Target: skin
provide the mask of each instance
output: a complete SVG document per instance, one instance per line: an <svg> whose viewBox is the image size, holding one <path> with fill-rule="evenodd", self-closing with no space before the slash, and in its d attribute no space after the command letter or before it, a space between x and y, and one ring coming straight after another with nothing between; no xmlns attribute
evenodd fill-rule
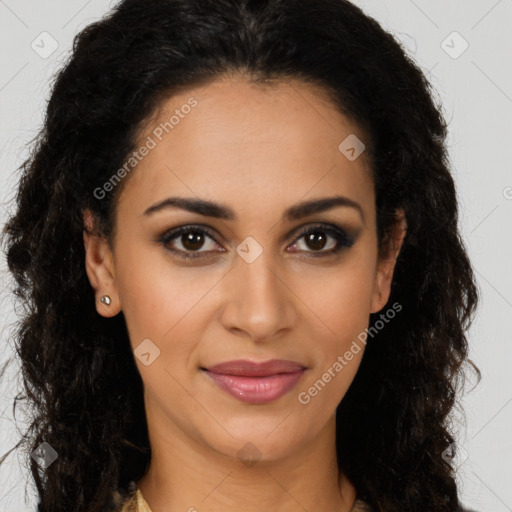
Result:
<svg viewBox="0 0 512 512"><path fill-rule="evenodd" d="M152 451L150 469L137 483L153 512L191 510L218 512L271 510L277 512L313 510L350 511L356 498L356 489L338 470L335 451L335 410L353 380L365 350L360 350L308 404L299 403L298 394L312 386L369 324L369 314L383 310L389 297L393 271L407 225L402 214L387 252L378 257L374 187L364 155L350 162L337 147L351 133L364 140L364 133L330 104L322 89L292 79L272 87L250 85L242 75L232 75L179 94L163 102L140 134L140 143L193 96L199 103L137 166L123 185L116 211L116 234L111 248L103 237L92 234L94 220L89 211L84 212L87 275L95 291L98 314L108 317L124 312L133 349L149 338L161 353L149 366L135 359L144 384L146 414ZM268 404L245 404L217 387L199 368L238 358L263 361L275 358L297 361L308 367L296 388ZM216 236L195 244L207 256L189 261L180 259L154 239L171 229L192 224L210 227ZM170 207L146 216L146 208L170 196L199 197L227 205L237 214L237 220L222 220ZM329 222L357 234L354 244L333 255L314 258L314 254L327 251L338 243L328 234L323 247L297 235L300 228ZM282 219L283 211L298 201L343 195L360 204L364 219L355 208L343 206L293 221ZM264 251L249 264L235 250L250 235ZM238 453L248 442L255 446L260 459L251 466ZM179 235L167 246L194 252ZM113 299L109 307L98 300L105 294Z"/></svg>

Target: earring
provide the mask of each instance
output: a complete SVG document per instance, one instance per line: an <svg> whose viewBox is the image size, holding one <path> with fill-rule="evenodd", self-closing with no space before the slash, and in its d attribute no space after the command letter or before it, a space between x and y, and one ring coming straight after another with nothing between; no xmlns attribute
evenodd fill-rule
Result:
<svg viewBox="0 0 512 512"><path fill-rule="evenodd" d="M111 304L111 298L107 295L105 295L100 298L100 302L108 306Z"/></svg>

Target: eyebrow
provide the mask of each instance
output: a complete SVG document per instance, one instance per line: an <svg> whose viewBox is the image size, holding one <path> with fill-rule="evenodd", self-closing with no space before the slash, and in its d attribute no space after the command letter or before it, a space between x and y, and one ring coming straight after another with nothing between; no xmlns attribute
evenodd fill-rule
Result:
<svg viewBox="0 0 512 512"><path fill-rule="evenodd" d="M238 218L235 213L230 207L203 199L196 198L174 197L169 197L154 204L144 211L144 215L150 215L167 208L177 208L202 215L221 219L234 221ZM337 195L337 196L323 198L300 202L288 208L283 214L283 219L290 221L298 220L313 214L323 212L331 209L335 207L350 207L356 209L365 223L365 218L363 210L359 203L351 199L344 196Z"/></svg>

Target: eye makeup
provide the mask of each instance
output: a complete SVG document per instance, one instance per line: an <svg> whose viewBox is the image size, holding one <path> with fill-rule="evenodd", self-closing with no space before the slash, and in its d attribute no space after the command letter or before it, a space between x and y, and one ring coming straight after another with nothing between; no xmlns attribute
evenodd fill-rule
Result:
<svg viewBox="0 0 512 512"><path fill-rule="evenodd" d="M294 249L290 252L294 253L307 254L314 258L331 256L338 253L344 249L352 247L355 242L358 235L348 231L334 224L328 223L314 223L299 230L294 241L291 245ZM199 239L199 244L208 238L218 245L214 231L210 228L206 226L195 224L189 224L168 230L158 235L154 241L162 246L167 250L180 259L188 260L211 257L213 253L226 252L226 249L215 249L212 251L207 251L187 249L185 244L196 243ZM335 245L327 250L297 250L298 241L304 238L306 244L306 241L310 242L319 235L326 241L325 245L329 245L329 238L334 241ZM174 246L177 240L185 249L178 249Z"/></svg>

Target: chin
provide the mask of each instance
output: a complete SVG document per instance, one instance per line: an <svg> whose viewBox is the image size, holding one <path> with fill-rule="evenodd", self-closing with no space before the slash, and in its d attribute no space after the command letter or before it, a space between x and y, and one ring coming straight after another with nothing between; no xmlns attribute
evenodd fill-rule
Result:
<svg viewBox="0 0 512 512"><path fill-rule="evenodd" d="M231 459L239 459L245 466L251 467L258 463L267 462L271 462L286 458L298 450L298 445L290 443L290 432L284 435L276 433L268 434L273 431L270 429L263 432L259 429L255 432L249 427L239 434L231 431L233 437L226 434L223 440L210 440L209 444L214 450Z"/></svg>

